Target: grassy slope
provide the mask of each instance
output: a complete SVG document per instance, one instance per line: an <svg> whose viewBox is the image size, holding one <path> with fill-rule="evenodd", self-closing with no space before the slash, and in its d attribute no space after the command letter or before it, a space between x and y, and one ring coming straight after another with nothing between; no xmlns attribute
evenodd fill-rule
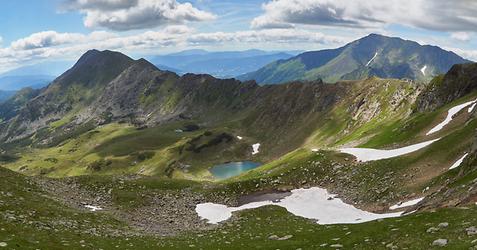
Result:
<svg viewBox="0 0 477 250"><path fill-rule="evenodd" d="M290 133L285 138L265 137L265 133L259 133L254 130L244 131L243 127L249 120L238 117L233 120L204 128L194 132L178 133L174 131L193 121L177 122L141 130L137 130L124 124L111 124L103 126L66 141L55 147L41 148L26 148L19 152L20 160L5 163L5 167L31 175L46 174L52 177L57 177L88 174L110 174L141 173L149 175L163 175L171 164L190 165L186 170L179 168L175 176L181 178L210 178L209 173L205 170L215 164L228 161L249 160L272 162L281 157L270 152L277 142L284 139L305 138L311 134L304 146L306 148L320 147L324 149L359 140L360 146L377 148L400 145L425 140L425 132L445 117L448 108L468 100L475 98L476 93L462 98L431 113L416 114L406 118L413 106L406 99L396 106L390 106L387 102L397 89L408 95L414 90L407 83L373 78L354 87L353 93L359 93L350 96L329 113L329 118L304 123L302 128ZM357 103L362 98L366 98L368 103L380 103L379 113L367 122L360 121L360 117L351 120L349 116L350 103ZM206 144L216 136L225 132L235 137L230 143L222 143L196 154L185 149L190 141L203 135L207 131L213 132L213 136L201 137L198 144ZM87 167L100 159L113 162L98 171L93 171ZM250 153L252 143L262 142L262 152L254 157ZM153 158L138 161L136 154L147 151L153 152ZM464 121L458 121L435 136L441 136L458 127ZM446 158L445 164L449 162L459 153L453 153ZM471 142L467 142L455 150L464 149ZM236 139L236 134L245 138L241 141ZM367 90L373 95L359 94ZM243 116L253 120L253 114ZM293 143L299 145L299 141Z"/></svg>
<svg viewBox="0 0 477 250"><path fill-rule="evenodd" d="M109 217L107 213L92 213L68 208L48 198L24 177L7 170L0 169L0 174L4 180L0 185L2 189L0 208L0 213L7 218L13 215L15 219L0 220L0 241L7 243L9 248L26 249L36 249L40 248L53 249L82 249L86 248L103 249L149 249L157 247L161 249L182 249L191 248L214 249L241 249L245 247L262 249L317 248L323 245L342 244L345 248L362 249L374 249L378 246L384 247L391 243L401 248L416 249L427 249L435 239L442 238L450 239L448 247L455 249L465 249L471 246L475 236L466 236L465 228L476 224L475 209L446 209L416 214L400 218L384 220L354 225L338 225L326 226L318 225L311 221L291 215L281 208L271 206L241 212L234 215L234 219L215 229L198 233L187 233L171 237L145 236L102 236L102 229L125 230L125 225ZM191 187L196 190L198 184L179 182L159 182L151 178L150 180L137 180L126 183L126 187L140 187L141 193L154 189L173 190ZM104 177L87 178L83 181L93 187L111 183L109 179ZM115 201L117 205L130 204L128 188L124 188L121 194L117 192ZM449 227L440 229L437 233L425 233L428 228L435 226L442 222L449 222ZM272 235L284 236L293 235L289 240L279 241L267 239ZM98 235L91 234L92 227L97 228ZM73 223L73 227L63 226L69 222Z"/></svg>
<svg viewBox="0 0 477 250"><path fill-rule="evenodd" d="M218 229L198 234L191 233L170 238L158 239L152 236L124 238L95 236L65 228L54 227L58 236L52 239L50 229L38 229L20 224L8 222L1 224L0 238L11 246L30 248L46 247L50 249L59 249L67 245L73 249L79 248L83 245L97 248L110 249L115 246L126 249L148 249L157 246L167 249L183 249L189 247L209 249L240 249L244 247L269 248L282 248L317 247L323 244L341 244L348 248L365 249L374 248L378 245L387 246L390 242L402 248L417 249L428 248L433 240L440 238L449 239L449 247L458 249L471 247L473 238L465 235L465 228L477 223L472 215L476 210L449 209L422 213L397 219L393 219L356 225L319 226L307 220L293 216L278 207L266 207L258 209L242 212L239 219L230 221ZM430 181L438 182L442 179L438 177L415 185L405 186L407 180L401 177L414 171L417 167L424 172L428 169L434 172L444 171L470 143L469 133L477 127L475 121L447 135L442 141L414 154L408 156L349 167L350 173L353 167L359 169L347 185L354 185L360 194L370 193L361 197L366 201L376 202L384 197L396 202L402 199L401 195L408 195L413 192L418 192L427 185L438 185ZM233 196L279 187L293 186L297 187L302 185L301 181L306 180L309 185L331 185L322 177L327 176L337 180L339 175L332 167L333 162L345 163L344 156L326 152L313 154L307 150L300 150L242 176L220 183L208 191L228 193ZM15 197L23 196L25 199L18 204L5 199L9 206L0 211L13 211L20 214L26 213L33 207L41 213L46 213L41 219L50 222L55 218L57 209L62 211L58 216L80 220L85 216L94 216L87 221L101 220L100 224L118 228L125 227L121 223L106 217L70 212L59 204L42 198L38 195L26 195L15 189L27 184L15 174L6 172L15 176L14 181L7 181L2 189L6 192L11 191ZM119 157L130 151L115 150L115 145L128 142L127 138L134 140L138 135L114 140L129 133L148 133L122 127L122 125L112 125L101 128L99 133L90 137L84 134L81 138L89 148L81 149L85 152L100 148L99 153L104 155L115 154ZM171 190L187 188L201 192L202 188L194 183L149 179L122 190L113 190L114 203L119 206L140 206L145 202L133 187L145 186L146 190L167 188ZM90 186L104 186L101 182L110 183L109 177L85 177ZM425 233L427 229L442 222L449 222L451 226L436 233ZM387 193L371 194L370 190L375 187L380 187L385 184L391 188ZM290 240L282 241L267 240L270 235L294 235ZM76 147L79 141L73 140L61 146L64 150ZM445 107L436 114L429 115L436 120L449 108ZM389 179L383 179L390 170L396 173ZM387 145L394 142L385 140L378 145ZM43 209L36 204L53 204ZM400 194L396 196L387 195L391 191ZM465 97L448 106L465 101ZM447 145L455 145L453 150L449 151ZM99 138L103 141L103 146L98 146ZM155 146L160 145L156 140L151 140ZM443 175L453 175L452 171ZM279 180L277 185L272 180ZM437 164L429 164L432 160ZM88 222L84 227L92 224Z"/></svg>
<svg viewBox="0 0 477 250"><path fill-rule="evenodd" d="M366 141L368 137L381 134L384 127L397 122L408 117L412 107L411 101L417 91L416 87L403 81L373 78L367 80L354 85L350 95L333 109L326 118L321 120L314 133L309 139L306 144L307 147L320 147L324 148L337 146L355 141ZM351 117L350 111L358 102L365 101L363 105L364 111L369 110L373 110L372 104L378 104L377 112L373 115L366 119L362 113L356 115L356 117ZM396 91L400 91L405 98L399 103L391 105L389 103Z"/></svg>
<svg viewBox="0 0 477 250"><path fill-rule="evenodd" d="M96 227L97 232L131 231L127 225L105 214L95 214L85 211L76 210L65 206L54 200L49 198L49 194L42 191L30 180L18 174L2 168L0 168L0 175L2 179L0 186L0 215L2 218L0 221L0 241L7 243L9 249L36 249L40 248L49 249L62 249L66 248L79 249L84 245L89 248L93 243L96 247L109 248L114 244L128 248L129 242L123 237L103 237L95 236L86 232ZM146 245L137 240L137 244Z"/></svg>
<svg viewBox="0 0 477 250"><path fill-rule="evenodd" d="M288 213L284 209L270 206L248 211L242 212L240 219L229 223L219 229L208 232L199 237L195 235L184 236L164 242L160 245L172 249L183 249L191 246L204 249L242 249L246 248L265 249L314 249L327 248L334 244L341 244L346 249L372 249L385 248L391 244L400 248L415 249L430 249L433 241L440 238L449 239L448 249L466 249L474 245L470 242L476 238L465 235L465 228L477 224L477 218L473 215L476 211L475 207L469 210L453 209L441 210L434 212L412 215L397 219L391 219L355 225L343 225L323 226L317 225L310 221L293 216ZM450 226L435 233L426 233L427 228L435 227L442 222L448 222ZM291 239L283 241L271 240L267 238L272 235L277 235L281 237L287 235L293 235Z"/></svg>

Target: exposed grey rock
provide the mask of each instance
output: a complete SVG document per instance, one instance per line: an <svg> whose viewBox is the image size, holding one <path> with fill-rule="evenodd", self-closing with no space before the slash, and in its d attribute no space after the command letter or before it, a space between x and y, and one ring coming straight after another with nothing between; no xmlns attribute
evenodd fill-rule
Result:
<svg viewBox="0 0 477 250"><path fill-rule="evenodd" d="M276 235L272 235L267 238L270 240L277 240L280 238Z"/></svg>
<svg viewBox="0 0 477 250"><path fill-rule="evenodd" d="M449 225L449 223L445 222L441 223L437 226L440 228L447 228Z"/></svg>
<svg viewBox="0 0 477 250"><path fill-rule="evenodd" d="M268 237L268 239L273 240L279 240L279 241L283 240L287 240L293 237L293 235L288 235L281 237L280 237L276 235L272 235Z"/></svg>
<svg viewBox="0 0 477 250"><path fill-rule="evenodd" d="M470 236L472 235L476 235L477 233L477 228L473 226L471 227L469 227L464 230L468 233L466 234Z"/></svg>
<svg viewBox="0 0 477 250"><path fill-rule="evenodd" d="M435 246L437 246L442 247L447 245L448 241L447 239L438 239L434 241L433 241L432 245Z"/></svg>
<svg viewBox="0 0 477 250"><path fill-rule="evenodd" d="M293 237L293 235L287 235L285 236L284 236L278 239L279 240L287 240Z"/></svg>

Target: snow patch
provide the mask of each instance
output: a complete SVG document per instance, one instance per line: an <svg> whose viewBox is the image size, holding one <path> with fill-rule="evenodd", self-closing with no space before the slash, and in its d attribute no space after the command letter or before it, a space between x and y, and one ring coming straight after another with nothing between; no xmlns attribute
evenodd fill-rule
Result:
<svg viewBox="0 0 477 250"><path fill-rule="evenodd" d="M252 155L258 154L259 153L259 149L261 145L260 143L255 143L257 144L253 144L252 147L253 150Z"/></svg>
<svg viewBox="0 0 477 250"><path fill-rule="evenodd" d="M468 153L465 154L454 163L449 169L450 170L454 169L460 166L464 160L468 155Z"/></svg>
<svg viewBox="0 0 477 250"><path fill-rule="evenodd" d="M441 138L433 140L424 142L416 144L401 148L389 150L383 150L364 148L344 148L339 150L340 152L350 154L356 157L358 161L366 162L368 161L372 161L391 158L411 153L421 149L439 140Z"/></svg>
<svg viewBox="0 0 477 250"><path fill-rule="evenodd" d="M92 212L100 211L104 209L98 206L88 205L84 205L84 207L88 209Z"/></svg>
<svg viewBox="0 0 477 250"><path fill-rule="evenodd" d="M206 219L208 223L215 224L226 220L231 217L233 212L261 207L268 205L276 205L284 208L289 212L297 216L317 220L317 224L351 224L360 223L385 218L397 217L402 215L402 213L377 214L361 210L351 205L345 203L334 195L328 193L325 189L314 187L309 189L299 189L291 190L292 194L277 202L268 201L254 202L243 205L239 207L229 207L220 204L208 203L198 204L196 207L196 212L202 219ZM335 199L328 199L332 197Z"/></svg>
<svg viewBox="0 0 477 250"><path fill-rule="evenodd" d="M475 103L470 107L468 109L468 113L471 113L474 109L476 107L477 103Z"/></svg>
<svg viewBox="0 0 477 250"><path fill-rule="evenodd" d="M427 131L426 135L429 135L439 131L445 127L443 126L445 126L452 121L454 115L458 113L463 109L468 106L477 102L477 98L476 100L467 102L456 106L448 110L448 114L444 121L437 125L428 132Z"/></svg>
<svg viewBox="0 0 477 250"><path fill-rule="evenodd" d="M394 210L406 207L414 206L415 205L422 201L425 198L423 197L421 198L419 198L411 200L406 202L402 202L397 204L390 207L390 210Z"/></svg>
<svg viewBox="0 0 477 250"><path fill-rule="evenodd" d="M420 69L420 70L424 76L426 76L426 72L427 66L426 64L425 66Z"/></svg>
<svg viewBox="0 0 477 250"><path fill-rule="evenodd" d="M238 138L236 139L242 140L244 138L240 136L235 136Z"/></svg>
<svg viewBox="0 0 477 250"><path fill-rule="evenodd" d="M374 60L377 56L378 54L378 52L375 52L375 55L367 62L366 67L368 67Z"/></svg>

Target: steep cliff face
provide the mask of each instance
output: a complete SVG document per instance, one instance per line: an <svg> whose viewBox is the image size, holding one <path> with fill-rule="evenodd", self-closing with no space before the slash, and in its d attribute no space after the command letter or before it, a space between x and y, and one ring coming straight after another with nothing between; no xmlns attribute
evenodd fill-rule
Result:
<svg viewBox="0 0 477 250"><path fill-rule="evenodd" d="M418 98L417 103L417 110L421 112L435 110L435 109L453 101L470 93L477 89L477 64L473 63L469 64L461 64L455 65L444 75L436 77L431 82Z"/></svg>

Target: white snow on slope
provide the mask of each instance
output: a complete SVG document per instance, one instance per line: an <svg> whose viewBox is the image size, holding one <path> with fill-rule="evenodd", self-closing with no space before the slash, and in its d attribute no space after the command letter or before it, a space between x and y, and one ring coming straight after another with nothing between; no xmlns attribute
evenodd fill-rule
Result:
<svg viewBox="0 0 477 250"><path fill-rule="evenodd" d="M378 54L378 52L375 52L375 55L367 62L366 67L368 67L374 60L377 56Z"/></svg>
<svg viewBox="0 0 477 250"><path fill-rule="evenodd" d="M464 160L468 155L468 153L465 154L454 163L449 169L450 170L454 169L460 166Z"/></svg>
<svg viewBox="0 0 477 250"><path fill-rule="evenodd" d="M302 217L316 220L320 224L350 224L361 223L378 219L396 217L402 215L402 213L376 214L361 210L343 202L339 198L335 198L328 200L329 197L335 197L335 195L329 194L325 189L315 187L308 189L296 189L291 191L292 195L286 197L279 202L265 201L249 203L238 207L229 207L219 204L209 203L197 204L196 211L200 218L207 219L209 223L214 224L224 221L230 218L233 212L261 207L268 205L274 205L283 207L293 214Z"/></svg>
<svg viewBox="0 0 477 250"><path fill-rule="evenodd" d="M259 143L255 143L257 144L253 144L252 147L253 150L252 155L258 154L259 153L259 149L261 144Z"/></svg>
<svg viewBox="0 0 477 250"><path fill-rule="evenodd" d="M368 161L372 161L391 158L411 153L421 149L439 140L441 138L433 140L424 142L416 144L401 148L389 150L383 150L364 148L344 148L339 150L340 152L350 154L356 157L358 161L366 162Z"/></svg>
<svg viewBox="0 0 477 250"><path fill-rule="evenodd" d="M420 71L421 71L424 76L426 76L426 73L427 65L423 66L425 67L422 67Z"/></svg>
<svg viewBox="0 0 477 250"><path fill-rule="evenodd" d="M99 211L104 209L98 206L88 205L83 206L88 209L93 212Z"/></svg>
<svg viewBox="0 0 477 250"><path fill-rule="evenodd" d="M430 135L431 134L439 131L445 127L443 126L445 126L452 121L454 115L458 113L463 109L468 106L477 102L477 98L476 100L467 102L456 106L448 110L448 114L445 120L430 130L426 135Z"/></svg>
<svg viewBox="0 0 477 250"><path fill-rule="evenodd" d="M419 198L405 202L399 203L390 207L390 210L394 210L406 207L412 206L417 204L425 198L423 197L421 198Z"/></svg>
<svg viewBox="0 0 477 250"><path fill-rule="evenodd" d="M473 103L475 104L472 104L472 106L468 108L468 113L471 113L474 109L476 107L477 103Z"/></svg>

